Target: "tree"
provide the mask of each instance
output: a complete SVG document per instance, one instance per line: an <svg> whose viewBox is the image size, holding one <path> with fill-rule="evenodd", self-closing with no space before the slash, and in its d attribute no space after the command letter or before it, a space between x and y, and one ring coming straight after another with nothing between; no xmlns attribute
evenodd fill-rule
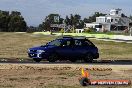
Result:
<svg viewBox="0 0 132 88"><path fill-rule="evenodd" d="M49 14L45 19L45 23L47 21L51 24L59 24L60 17L59 14Z"/></svg>
<svg viewBox="0 0 132 88"><path fill-rule="evenodd" d="M121 17L128 17L123 13L122 12Z"/></svg>
<svg viewBox="0 0 132 88"><path fill-rule="evenodd" d="M7 11L1 11L0 9L0 31L8 31L8 23L10 19L9 14L9 12Z"/></svg>
<svg viewBox="0 0 132 88"><path fill-rule="evenodd" d="M83 20L81 20L81 16L77 14L73 15L72 13L70 16L70 19L67 15L65 19L65 23L66 25L70 25L74 28L72 29L78 28L82 28L83 26Z"/></svg>
<svg viewBox="0 0 132 88"><path fill-rule="evenodd" d="M89 23L89 19L88 18L84 18L83 22L88 23Z"/></svg>
<svg viewBox="0 0 132 88"><path fill-rule="evenodd" d="M64 19L62 18L59 19L59 24L63 24L64 23Z"/></svg>
<svg viewBox="0 0 132 88"><path fill-rule="evenodd" d="M30 33L34 32L39 31L38 28L33 26L29 26L27 29L27 32Z"/></svg>
<svg viewBox="0 0 132 88"><path fill-rule="evenodd" d="M51 29L51 24L63 24L64 19L59 16L61 15L57 14L50 14L47 16L46 17L44 20L44 22L41 22L43 23L39 25L39 28L42 32L43 30L47 31L51 31L52 27ZM56 30L56 28L52 28L55 30Z"/></svg>
<svg viewBox="0 0 132 88"><path fill-rule="evenodd" d="M17 11L12 11L10 15L11 16L21 16L21 13Z"/></svg>
<svg viewBox="0 0 132 88"><path fill-rule="evenodd" d="M23 17L22 17L20 12L14 11L11 12L11 14L9 14L9 11L4 11L0 10L0 31L5 32L9 32L7 31L12 32L20 32L18 31L23 32L25 32L27 28L27 26L26 22L25 22Z"/></svg>
<svg viewBox="0 0 132 88"><path fill-rule="evenodd" d="M60 28L55 27L51 27L51 24L63 24L64 23L67 27L67 29L73 29L73 32L75 28L79 28L80 29L84 27L84 23L88 23L95 22L96 21L96 17L107 15L102 13L96 12L92 15L94 16L90 16L89 18L85 18L82 20L80 15L78 14L72 15L74 14L70 14L70 16L66 15L65 19L61 18L59 14L50 14L47 16L46 17L44 20L44 22L41 22L43 23L39 25L39 28L41 31L46 30L44 31L49 31L53 29L53 30L57 30Z"/></svg>
<svg viewBox="0 0 132 88"><path fill-rule="evenodd" d="M70 18L70 25L74 26L72 25L74 25L73 20L74 22L74 17L71 13Z"/></svg>
<svg viewBox="0 0 132 88"><path fill-rule="evenodd" d="M76 28L80 29L84 28L84 21L82 20L80 20L78 26L77 24Z"/></svg>
<svg viewBox="0 0 132 88"><path fill-rule="evenodd" d="M84 27L84 23L82 19L81 21L81 16L78 14L74 14L76 15L71 14L69 18L67 15L64 21L64 23L67 25L65 26L70 26L66 28L68 29L68 31L76 32L75 31L75 29L79 28L80 29ZM71 28L68 28L70 27L71 25Z"/></svg>
<svg viewBox="0 0 132 88"><path fill-rule="evenodd" d="M73 24L75 28L78 28L80 26L81 16L77 14L75 14L74 17Z"/></svg>
<svg viewBox="0 0 132 88"><path fill-rule="evenodd" d="M12 11L10 15L10 20L8 25L9 29L8 31L11 32L25 32L27 30L27 26L26 22L25 22L23 17L22 17L20 12L14 11Z"/></svg>
<svg viewBox="0 0 132 88"><path fill-rule="evenodd" d="M70 25L70 19L67 15L64 21L64 22L66 25Z"/></svg>

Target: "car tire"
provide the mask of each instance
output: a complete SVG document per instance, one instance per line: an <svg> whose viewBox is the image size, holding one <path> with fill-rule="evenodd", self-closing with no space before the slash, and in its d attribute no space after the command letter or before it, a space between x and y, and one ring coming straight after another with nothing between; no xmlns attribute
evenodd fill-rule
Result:
<svg viewBox="0 0 132 88"><path fill-rule="evenodd" d="M85 56L84 61L85 62L93 62L93 58L92 54L89 53Z"/></svg>
<svg viewBox="0 0 132 88"><path fill-rule="evenodd" d="M57 54L51 54L48 59L49 62L55 62L58 58Z"/></svg>
<svg viewBox="0 0 132 88"><path fill-rule="evenodd" d="M41 59L33 58L34 61L38 63L42 60Z"/></svg>

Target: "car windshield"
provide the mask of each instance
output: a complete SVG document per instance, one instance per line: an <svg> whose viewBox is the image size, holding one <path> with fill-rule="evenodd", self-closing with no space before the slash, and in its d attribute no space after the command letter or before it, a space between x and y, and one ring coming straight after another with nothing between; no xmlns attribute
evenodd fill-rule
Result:
<svg viewBox="0 0 132 88"><path fill-rule="evenodd" d="M62 42L61 44L62 40L56 39L58 40L54 40L48 43L47 45L52 45L57 46L61 46Z"/></svg>

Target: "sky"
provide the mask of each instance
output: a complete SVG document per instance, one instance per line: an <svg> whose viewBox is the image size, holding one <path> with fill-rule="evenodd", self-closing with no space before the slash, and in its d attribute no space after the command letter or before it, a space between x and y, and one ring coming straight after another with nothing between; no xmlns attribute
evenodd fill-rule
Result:
<svg viewBox="0 0 132 88"><path fill-rule="evenodd" d="M0 0L0 10L11 11L19 11L21 12L23 17L24 17L26 21L29 26L37 26L44 21L45 16L46 16L52 13L56 13L61 15L61 17L65 18L66 15L74 14L78 14L82 16L82 19L91 15L95 13L93 12L100 12L108 14L111 9L118 8L122 9L122 11L125 15L130 16L132 13L132 0Z"/></svg>

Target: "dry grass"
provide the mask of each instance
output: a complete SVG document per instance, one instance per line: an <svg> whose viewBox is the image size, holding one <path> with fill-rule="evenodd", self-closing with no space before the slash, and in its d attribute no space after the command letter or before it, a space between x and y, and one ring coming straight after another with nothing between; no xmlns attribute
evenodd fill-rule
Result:
<svg viewBox="0 0 132 88"><path fill-rule="evenodd" d="M54 37L44 36L39 36L30 34L22 33L0 33L0 42L1 40L0 47L0 58L28 58L27 56L27 52L28 48L35 46L41 45L46 43L51 40L55 38Z"/></svg>
<svg viewBox="0 0 132 88"><path fill-rule="evenodd" d="M18 58L21 59L25 59L29 58L27 56L27 49L31 47L40 45L45 44L50 41L56 38L55 36L49 36L39 35L35 35L28 33L30 34L26 33L0 33L0 58L5 58L14 59ZM131 44L123 43L108 42L97 40L95 40L91 39L92 42L99 48L100 56L101 59L107 59L118 60L116 59L124 60L122 59L127 60L125 59L129 60L132 60L132 46Z"/></svg>
<svg viewBox="0 0 132 88"><path fill-rule="evenodd" d="M119 43L110 41L109 42L107 41L108 42L99 40L98 41L96 40L92 40L95 45L99 48L100 58L104 60L108 59L111 60L132 60L132 44L123 42L117 42Z"/></svg>

